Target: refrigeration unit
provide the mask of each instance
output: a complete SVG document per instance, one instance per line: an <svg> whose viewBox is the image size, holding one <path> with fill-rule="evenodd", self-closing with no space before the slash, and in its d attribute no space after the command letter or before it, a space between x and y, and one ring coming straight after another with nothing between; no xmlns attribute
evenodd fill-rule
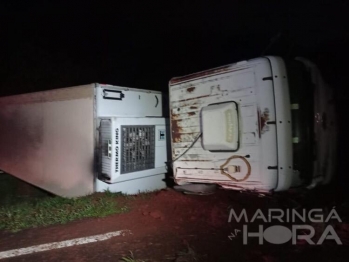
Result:
<svg viewBox="0 0 349 262"><path fill-rule="evenodd" d="M86 85L12 96L0 98L0 169L25 181L60 196L69 197L74 197L107 190L129 194L160 189L166 187L164 179L166 171L165 164L167 160L166 139L166 126L162 111L162 94L159 92L100 84L91 84Z"/></svg>
<svg viewBox="0 0 349 262"><path fill-rule="evenodd" d="M336 124L331 89L324 83L318 70L314 64L302 58L290 61L277 57L261 57L172 79L169 84L171 130L172 162L175 182L179 185L202 184L217 184L225 188L239 190L248 190L260 192L283 191L292 187L306 185L311 187L329 183L334 172L336 145Z"/></svg>

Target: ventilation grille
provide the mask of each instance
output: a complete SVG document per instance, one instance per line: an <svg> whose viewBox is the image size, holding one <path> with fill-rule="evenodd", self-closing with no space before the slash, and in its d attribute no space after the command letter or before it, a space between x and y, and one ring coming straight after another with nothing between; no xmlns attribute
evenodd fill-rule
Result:
<svg viewBox="0 0 349 262"><path fill-rule="evenodd" d="M108 176L109 177L111 177L111 165L112 163L110 155L110 150L111 150L110 146L110 142L112 138L111 127L111 121L109 120L101 120L99 132L100 136L100 157L101 169L101 173Z"/></svg>
<svg viewBox="0 0 349 262"><path fill-rule="evenodd" d="M125 174L133 172L151 169L155 167L155 126L147 125L142 126L121 126L121 159L122 157L121 166L121 174Z"/></svg>

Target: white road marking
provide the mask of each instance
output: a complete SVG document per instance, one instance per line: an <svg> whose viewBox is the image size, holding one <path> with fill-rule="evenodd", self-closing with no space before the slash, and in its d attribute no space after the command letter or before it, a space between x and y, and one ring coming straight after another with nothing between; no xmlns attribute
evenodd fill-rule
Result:
<svg viewBox="0 0 349 262"><path fill-rule="evenodd" d="M10 258L13 257L30 254L40 252L57 249L73 246L96 242L101 241L107 240L113 237L124 235L131 232L128 230L120 230L122 231L117 231L93 236L73 239L59 242L48 243L25 248L15 249L7 251L0 252L0 259Z"/></svg>

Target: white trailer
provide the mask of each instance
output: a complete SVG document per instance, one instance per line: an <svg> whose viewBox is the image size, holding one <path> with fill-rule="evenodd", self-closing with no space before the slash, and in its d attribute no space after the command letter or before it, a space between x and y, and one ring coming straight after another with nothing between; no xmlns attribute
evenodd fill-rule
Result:
<svg viewBox="0 0 349 262"><path fill-rule="evenodd" d="M29 183L60 196L69 197L81 196L95 192L107 190L129 194L135 194L141 191L161 189L166 186L164 180L166 171L165 164L167 160L165 121L162 114L162 94L159 92L98 84L86 85L0 98L0 169Z"/></svg>
<svg viewBox="0 0 349 262"><path fill-rule="evenodd" d="M315 65L304 59L299 58L294 61L286 61L278 57L261 57L224 66L185 76L173 78L169 83L172 157L175 182L179 185L186 185L192 183L218 184L225 188L240 190L249 190L261 192L282 191L294 186L307 185L312 187L316 185L329 183L335 170L336 134L336 125L331 91L323 81Z"/></svg>

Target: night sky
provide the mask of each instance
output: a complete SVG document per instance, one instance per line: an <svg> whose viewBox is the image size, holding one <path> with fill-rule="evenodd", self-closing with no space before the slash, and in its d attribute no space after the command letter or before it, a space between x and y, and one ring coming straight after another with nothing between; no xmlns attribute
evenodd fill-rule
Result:
<svg viewBox="0 0 349 262"><path fill-rule="evenodd" d="M301 5L281 3L282 1L266 4L262 1L252 4L245 1L212 1L210 5L205 1L171 1L156 1L161 3L146 1L112 1L107 4L90 1L70 1L66 4L62 1L1 1L0 14L1 18L0 65L0 95L6 95L97 82L124 86L167 91L169 78L267 54L281 55L292 58L297 55L303 55L311 58L322 67L328 81L338 85L336 71L348 56L348 3L343 2L319 5L319 1L306 1Z"/></svg>
<svg viewBox="0 0 349 262"><path fill-rule="evenodd" d="M318 1L305 1L301 4L290 1L288 5L283 1L256 1L256 3L244 1L209 1L143 1L115 1L105 4L100 1L69 1L65 4L61 1L4 1L0 2L0 96L51 89L97 82L123 86L159 90L167 93L169 80L173 77L187 74L263 55L278 55L290 58L300 55L311 59L318 64L327 82L334 87L340 126L339 136L340 142L340 172L347 173L346 162L349 129L343 123L347 116L347 106L349 102L349 66L349 6L348 1L334 2L323 4Z"/></svg>

